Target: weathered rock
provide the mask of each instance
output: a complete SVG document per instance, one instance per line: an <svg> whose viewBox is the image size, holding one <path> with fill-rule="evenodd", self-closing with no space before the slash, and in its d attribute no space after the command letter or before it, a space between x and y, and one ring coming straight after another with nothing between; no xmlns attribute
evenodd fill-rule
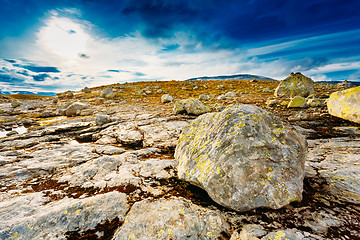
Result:
<svg viewBox="0 0 360 240"><path fill-rule="evenodd" d="M90 93L91 91L91 89L89 87L85 87L85 88L81 90L85 93Z"/></svg>
<svg viewBox="0 0 360 240"><path fill-rule="evenodd" d="M41 117L45 118L52 117L56 116L58 114L54 111L50 110L46 110L41 113Z"/></svg>
<svg viewBox="0 0 360 240"><path fill-rule="evenodd" d="M203 101L207 101L210 100L210 96L205 94L201 94L199 97L199 100Z"/></svg>
<svg viewBox="0 0 360 240"><path fill-rule="evenodd" d="M324 239L320 237L309 233L300 231L301 230L293 229L277 230L269 233L260 225L253 224L244 225L240 233L236 232L231 236L230 240L288 240L321 240Z"/></svg>
<svg viewBox="0 0 360 240"><path fill-rule="evenodd" d="M105 89L101 92L100 97L106 98L110 99L115 97L115 93L113 91L112 87L109 87Z"/></svg>
<svg viewBox="0 0 360 240"><path fill-rule="evenodd" d="M318 107L322 105L322 103L319 99L313 98L312 99L308 99L307 101L307 105L310 107Z"/></svg>
<svg viewBox="0 0 360 240"><path fill-rule="evenodd" d="M11 103L11 107L14 108L21 106L21 103L17 101L12 101Z"/></svg>
<svg viewBox="0 0 360 240"><path fill-rule="evenodd" d="M332 196L343 201L358 204L360 204L360 167L358 163L360 160L359 154L360 154L360 138L333 138L335 139L311 140L310 143L310 149L308 157L308 164L316 171L317 171L320 177L325 180L326 184L324 188L327 192L332 194Z"/></svg>
<svg viewBox="0 0 360 240"><path fill-rule="evenodd" d="M174 107L174 112L177 114L185 113L191 115L200 115L205 113L210 112L211 109L203 104L200 100L192 98L190 99L176 101Z"/></svg>
<svg viewBox="0 0 360 240"><path fill-rule="evenodd" d="M269 107L274 107L280 104L280 101L276 99L270 99L266 101L266 105Z"/></svg>
<svg viewBox="0 0 360 240"><path fill-rule="evenodd" d="M120 193L115 191L83 199L75 199L67 198L45 205L35 205L40 203L45 200L32 199L26 196L22 197L17 197L15 200L11 199L1 203L0 213L1 217L0 228L0 239L66 239L65 233L72 231L82 232L87 230L94 229L98 225L117 218L121 221L124 219L126 213L129 208L127 201L126 194ZM36 201L34 204L30 201Z"/></svg>
<svg viewBox="0 0 360 240"><path fill-rule="evenodd" d="M92 108L86 108L82 110L81 110L79 114L81 116L86 116L93 115L94 113L94 109Z"/></svg>
<svg viewBox="0 0 360 240"><path fill-rule="evenodd" d="M289 103L287 107L290 108L303 108L307 106L306 103L306 99L303 97L299 96L295 96Z"/></svg>
<svg viewBox="0 0 360 240"><path fill-rule="evenodd" d="M116 155L124 153L126 151L122 148L121 148L109 145L99 145L94 148L94 152L98 153L99 154L112 155Z"/></svg>
<svg viewBox="0 0 360 240"><path fill-rule="evenodd" d="M130 124L126 126L123 126L115 130L114 135L119 143L120 143L125 146L142 146L142 142L144 138L143 134L139 131L137 126L135 125Z"/></svg>
<svg viewBox="0 0 360 240"><path fill-rule="evenodd" d="M306 97L314 92L314 83L311 78L306 77L300 73L295 73L286 78L286 79L282 80L278 86L275 91L275 96L278 97L290 97L301 96Z"/></svg>
<svg viewBox="0 0 360 240"><path fill-rule="evenodd" d="M331 115L345 119L353 122L360 123L360 86L341 91L332 93L329 98L327 104L328 110Z"/></svg>
<svg viewBox="0 0 360 240"><path fill-rule="evenodd" d="M293 201L298 201L302 199L305 155L307 150L307 144L303 136L294 129L283 125L275 116L257 107L249 105L231 105L221 112L208 114L198 117L189 127L185 128L179 139L178 145L175 152L175 157L178 162L178 177L206 190L212 199L223 206L239 211L245 211L259 207L267 207L277 209L286 205Z"/></svg>
<svg viewBox="0 0 360 240"><path fill-rule="evenodd" d="M173 101L174 99L171 95L167 94L164 94L161 98L161 102L164 103L168 103Z"/></svg>
<svg viewBox="0 0 360 240"><path fill-rule="evenodd" d="M84 103L80 102L75 102L73 103L66 108L65 115L71 117L71 116L75 116L80 115L81 111L84 109L88 108L88 105Z"/></svg>
<svg viewBox="0 0 360 240"><path fill-rule="evenodd" d="M146 239L150 240L155 239L221 239L223 238L222 232L227 233L229 232L229 226L217 212L195 205L188 200L181 198L174 198L170 199L162 199L154 201L146 200L134 204L126 218L124 224L115 234L113 240L138 239Z"/></svg>
<svg viewBox="0 0 360 240"><path fill-rule="evenodd" d="M96 124L100 126L105 124L111 122L110 116L108 115L97 115L95 119Z"/></svg>

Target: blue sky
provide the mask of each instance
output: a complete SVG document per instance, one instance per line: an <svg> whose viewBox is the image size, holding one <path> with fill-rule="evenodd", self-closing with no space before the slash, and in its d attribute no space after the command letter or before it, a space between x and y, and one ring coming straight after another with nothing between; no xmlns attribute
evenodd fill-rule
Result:
<svg viewBox="0 0 360 240"><path fill-rule="evenodd" d="M310 1L276 0L269 1L261 0L121 0L116 1L94 0L0 0L0 91L11 91L53 92L121 82L156 80L181 80L202 76L227 75L245 73L261 75L281 80L288 76L290 72L301 72L315 80L349 80L360 81L360 1L332 0L314 0Z"/></svg>

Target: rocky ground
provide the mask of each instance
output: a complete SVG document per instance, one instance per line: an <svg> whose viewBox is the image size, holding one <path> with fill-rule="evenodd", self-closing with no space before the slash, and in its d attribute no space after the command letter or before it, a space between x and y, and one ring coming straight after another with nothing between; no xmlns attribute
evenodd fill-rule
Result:
<svg viewBox="0 0 360 240"><path fill-rule="evenodd" d="M0 239L226 239L360 239L360 125L329 115L325 103L331 93L343 89L348 86L320 83L315 84L315 93L308 99L315 99L317 104L302 108L287 108L290 99L275 100L274 91L279 82L263 81L207 81L187 82L171 81L131 83L112 85L112 90L101 87L75 92L66 92L54 97L41 97L18 95L0 96L0 192ZM197 116L174 113L171 99L160 99L165 93L176 99L198 98L213 112L222 110L225 106L236 103L252 104L273 113L286 124L293 126L306 137L309 146L306 158L303 200L276 210L262 208L240 213L226 208L214 202L205 191L177 177L177 164L174 158L174 153L180 134Z"/></svg>

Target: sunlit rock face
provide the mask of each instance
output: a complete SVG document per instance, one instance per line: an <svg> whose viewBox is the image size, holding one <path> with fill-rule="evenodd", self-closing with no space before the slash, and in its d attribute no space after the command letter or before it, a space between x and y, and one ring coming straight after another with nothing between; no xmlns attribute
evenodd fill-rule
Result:
<svg viewBox="0 0 360 240"><path fill-rule="evenodd" d="M229 226L217 212L198 206L183 198L174 198L170 199L162 199L154 201L146 200L134 204L126 217L124 225L116 232L113 239L115 240L136 239L222 239L222 233L225 232L225 233L229 232Z"/></svg>
<svg viewBox="0 0 360 240"><path fill-rule="evenodd" d="M306 97L310 95L314 92L314 83L312 79L305 76L300 73L294 73L296 74L291 74L290 76L283 80L282 80L278 86L275 91L275 96L278 97L292 97L299 96Z"/></svg>
<svg viewBox="0 0 360 240"><path fill-rule="evenodd" d="M223 206L239 211L246 211L260 207L266 207L276 209L283 207L293 201L298 201L302 199L305 157L307 149L307 144L303 136L294 129L283 125L275 116L255 106L239 104L230 106L218 113L211 113L200 116L188 127L182 132L175 153L175 157L178 163L178 177L185 180L206 190L212 199Z"/></svg>
<svg viewBox="0 0 360 240"><path fill-rule="evenodd" d="M356 87L345 90L332 93L327 103L328 110L331 115L345 119L353 122L360 123L360 86Z"/></svg>

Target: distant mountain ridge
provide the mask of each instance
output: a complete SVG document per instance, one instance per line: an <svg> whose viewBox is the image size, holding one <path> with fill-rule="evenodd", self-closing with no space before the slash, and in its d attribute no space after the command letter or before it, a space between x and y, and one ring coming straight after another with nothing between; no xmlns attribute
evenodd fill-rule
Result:
<svg viewBox="0 0 360 240"><path fill-rule="evenodd" d="M203 80L231 80L229 79L236 80L252 80L256 78L256 80L263 81L279 81L268 77L266 77L257 75L247 74L235 74L237 75L232 75L214 76L208 77L208 76L192 78L186 80L186 81Z"/></svg>

